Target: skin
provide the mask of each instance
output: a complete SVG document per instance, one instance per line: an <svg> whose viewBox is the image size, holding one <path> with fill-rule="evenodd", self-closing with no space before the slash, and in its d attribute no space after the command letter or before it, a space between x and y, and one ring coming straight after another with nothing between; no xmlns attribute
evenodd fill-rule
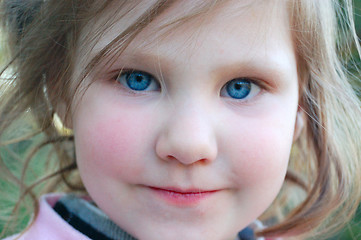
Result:
<svg viewBox="0 0 361 240"><path fill-rule="evenodd" d="M77 162L84 185L96 204L116 223L135 237L141 239L234 239L237 233L261 215L273 201L283 184L295 130L295 122L298 106L298 81L296 57L292 42L286 5L284 1L265 1L245 6L246 1L226 1L199 17L191 20L162 35L158 27L182 13L179 9L187 9L191 4L182 5L178 2L143 30L111 67L102 69L96 79L90 75L85 81L92 82L83 95L75 94L71 123L74 130ZM150 91L133 91L117 81L116 76L121 69L135 69L149 73L159 81L160 88L155 88ZM224 87L231 79L245 77L255 81L251 96L245 99L234 99L226 94ZM216 191L191 203L169 201L151 187L166 189L173 188L179 191ZM116 22L88 54L93 55L109 43L131 20L127 18ZM81 46L75 69L80 71L86 65L84 49L88 46ZM112 10L106 10L103 15L108 17Z"/></svg>

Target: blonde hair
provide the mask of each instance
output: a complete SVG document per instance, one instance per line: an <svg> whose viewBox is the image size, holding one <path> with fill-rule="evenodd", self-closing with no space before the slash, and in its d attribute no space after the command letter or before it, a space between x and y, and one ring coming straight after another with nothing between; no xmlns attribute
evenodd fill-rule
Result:
<svg viewBox="0 0 361 240"><path fill-rule="evenodd" d="M300 108L304 112L305 127L294 146L284 188L278 198L263 217L276 216L280 208L282 217L272 226L261 231L257 234L267 237L287 235L322 236L340 228L351 218L360 201L361 189L359 160L361 159L361 116L360 103L348 80L354 76L344 67L351 62L349 53L352 45L360 52L353 24L351 1L325 0L321 1L309 0L289 0L291 29L298 58L300 94ZM0 146L11 152L7 146L38 135L40 139L20 164L24 165L21 177L16 177L9 169L6 159L0 158L2 175L20 186L21 191L19 200L14 209L14 213L18 210L21 201L27 194L33 198L35 214L38 208L34 187L47 181L45 192L59 190L58 184L63 182L61 191L85 191L77 174L72 136L62 134L53 124L57 103L61 100L67 103L68 109L72 103L72 78L75 54L80 38L80 32L88 23L101 15L105 9L109 8L109 2L81 1L31 0L33 1L1 1L1 20L9 44L10 60L3 70L10 69L12 74L3 84L3 92L0 98ZM141 30L166 9L170 6L172 1L161 0L156 2L140 15L138 19L95 56L80 75L81 81L106 57L115 53L120 54ZM46 159L53 172L28 185L24 184L29 164L40 149L49 145L56 158L50 153ZM36 123L18 138L6 139L6 133L25 116L31 116L31 121ZM208 9L215 6L218 1L209 1L208 4L202 4L193 12L173 22L179 24L193 17L203 14ZM104 30L117 20L106 19L102 28L81 40L94 43L100 39ZM139 3L128 1L118 1L119 9L132 9ZM297 202L290 198L300 185L304 190L304 197ZM80 80L75 87L76 91L80 85ZM54 168L54 162L60 164ZM6 234L7 225L2 234Z"/></svg>

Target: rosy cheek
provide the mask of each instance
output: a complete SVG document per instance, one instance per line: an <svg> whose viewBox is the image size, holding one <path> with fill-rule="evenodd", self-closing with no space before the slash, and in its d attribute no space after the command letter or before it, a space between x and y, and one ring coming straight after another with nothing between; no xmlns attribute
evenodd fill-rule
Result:
<svg viewBox="0 0 361 240"><path fill-rule="evenodd" d="M291 131L292 127L284 126L277 126L275 121L268 120L270 121L260 120L245 121L241 125L239 121L233 124L232 130L228 136L227 141L229 142L228 146L234 146L228 149L228 153L232 155L228 159L232 159L231 166L235 176L242 176L242 181L238 183L244 188L245 188L259 184L259 186L271 186L275 184L281 185L287 167L292 138ZM248 126L246 128L241 126Z"/></svg>
<svg viewBox="0 0 361 240"><path fill-rule="evenodd" d="M89 124L85 124L79 128L76 134L77 154L79 164L83 164L88 170L100 175L107 176L111 176L115 178L121 178L124 180L132 181L132 178L141 174L145 169L143 162L147 159L141 159L142 153L142 148L140 147L143 143L142 139L148 126L143 121L144 118L139 118L135 115L127 114L114 113L108 116L106 114L101 117L92 116L88 116Z"/></svg>

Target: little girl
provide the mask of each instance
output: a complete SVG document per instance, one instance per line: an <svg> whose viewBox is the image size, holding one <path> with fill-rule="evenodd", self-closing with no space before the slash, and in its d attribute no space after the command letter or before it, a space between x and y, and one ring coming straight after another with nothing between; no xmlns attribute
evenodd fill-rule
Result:
<svg viewBox="0 0 361 240"><path fill-rule="evenodd" d="M165 0L113 1L3 0L1 4L3 35L7 37L10 59L3 72L0 118L1 150L14 155L14 144L32 140L33 145L20 162L24 166L20 176L14 173L14 163L1 154L1 176L20 185L20 197L2 231L2 237L10 235L22 202L29 196L33 199L34 213L25 230L8 239L172 239L209 240L322 237L346 223L355 211L360 199L360 171L361 147L360 103L348 81L352 76L345 69L351 44L358 47L352 19L351 2L334 0L205 1ZM33 182L27 181L34 160L44 174ZM40 193L39 186L49 193L34 201ZM41 158L36 153L45 146L49 146ZM63 125L58 127L56 119L60 119ZM54 171L46 175L45 167Z"/></svg>

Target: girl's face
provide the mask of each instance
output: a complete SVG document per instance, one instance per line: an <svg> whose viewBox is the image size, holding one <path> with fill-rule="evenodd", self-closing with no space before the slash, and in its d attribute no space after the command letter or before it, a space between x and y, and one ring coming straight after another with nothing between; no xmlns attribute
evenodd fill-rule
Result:
<svg viewBox="0 0 361 240"><path fill-rule="evenodd" d="M295 128L295 122L298 105L298 81L295 52L292 43L286 1L264 1L248 5L243 1L224 1L201 16L185 22L165 34L158 28L172 19L183 16L197 1L178 2L145 28L116 60L114 66L101 68L98 79L85 79L93 82L82 97L76 94L77 107L73 108L72 126L74 130L78 166L83 181L89 193L98 206L116 223L126 231L140 239L234 239L236 233L256 219L274 200L284 180ZM136 7L131 16L116 22L87 54L94 55L130 24L132 16L145 9L143 5ZM83 70L85 57L80 54L76 69ZM115 13L110 8L103 16Z"/></svg>

